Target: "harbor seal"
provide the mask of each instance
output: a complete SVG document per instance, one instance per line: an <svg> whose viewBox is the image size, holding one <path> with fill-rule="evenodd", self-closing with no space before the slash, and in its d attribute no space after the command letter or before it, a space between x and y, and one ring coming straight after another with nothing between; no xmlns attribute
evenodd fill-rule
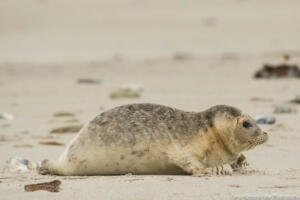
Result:
<svg viewBox="0 0 300 200"><path fill-rule="evenodd" d="M68 146L58 160L44 160L39 170L39 174L72 175L117 175L130 173L135 174L191 174L197 176L232 173L232 167L238 167L246 163L245 157L240 153L268 141L267 133L263 132L252 118L238 109L227 105L218 105L201 112L187 112L177 109L161 105L149 104L131 104L117 107L102 113L86 124Z"/></svg>

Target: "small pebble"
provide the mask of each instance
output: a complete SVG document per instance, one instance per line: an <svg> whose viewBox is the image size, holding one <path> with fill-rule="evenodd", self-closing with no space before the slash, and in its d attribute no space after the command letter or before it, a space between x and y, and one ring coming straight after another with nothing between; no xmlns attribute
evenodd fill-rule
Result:
<svg viewBox="0 0 300 200"><path fill-rule="evenodd" d="M260 124L273 124L277 121L276 120L274 116L272 116L259 115L254 118L257 123Z"/></svg>
<svg viewBox="0 0 300 200"><path fill-rule="evenodd" d="M3 112L4 113L0 113L0 119L14 120L14 115L13 115L9 113Z"/></svg>
<svg viewBox="0 0 300 200"><path fill-rule="evenodd" d="M10 158L6 163L6 167L5 165L4 171L7 171L16 173L22 173L26 172L35 171L39 169L40 165L40 163L32 163L28 160L23 158L17 157L15 158Z"/></svg>
<svg viewBox="0 0 300 200"><path fill-rule="evenodd" d="M117 89L119 90L115 90L110 93L110 97L111 99L126 98L139 98L141 96L141 92L135 91L136 90L126 89Z"/></svg>
<svg viewBox="0 0 300 200"><path fill-rule="evenodd" d="M137 84L123 84L119 89L115 90L110 93L110 97L111 99L124 98L139 98L144 90L144 86Z"/></svg>
<svg viewBox="0 0 300 200"><path fill-rule="evenodd" d="M296 99L291 100L292 103L296 103L300 104L300 94L297 94L295 98Z"/></svg>
<svg viewBox="0 0 300 200"><path fill-rule="evenodd" d="M97 79L85 78L81 78L77 80L77 83L80 84L100 84L101 82L101 80Z"/></svg>
<svg viewBox="0 0 300 200"><path fill-rule="evenodd" d="M121 85L120 89L125 90L131 90L137 92L143 92L145 88L144 87L143 85L137 84L124 84L122 85Z"/></svg>
<svg viewBox="0 0 300 200"><path fill-rule="evenodd" d="M297 109L295 107L291 105L287 105L283 104L284 105L274 105L274 110L273 112L277 114L285 113L286 114L297 113Z"/></svg>
<svg viewBox="0 0 300 200"><path fill-rule="evenodd" d="M190 55L188 53L182 52L176 52L177 53L174 53L173 58L174 60L183 61L181 60L186 60L190 58Z"/></svg>
<svg viewBox="0 0 300 200"><path fill-rule="evenodd" d="M53 117L73 117L76 115L74 113L61 111L59 112L57 112L53 114Z"/></svg>
<svg viewBox="0 0 300 200"><path fill-rule="evenodd" d="M68 126L58 127L60 128L55 128L50 131L50 133L62 134L63 133L76 133L84 126L82 125L66 125Z"/></svg>

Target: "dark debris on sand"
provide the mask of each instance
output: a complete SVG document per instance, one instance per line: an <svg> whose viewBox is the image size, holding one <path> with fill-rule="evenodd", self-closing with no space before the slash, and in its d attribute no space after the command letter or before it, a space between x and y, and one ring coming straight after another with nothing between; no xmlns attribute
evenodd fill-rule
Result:
<svg viewBox="0 0 300 200"><path fill-rule="evenodd" d="M65 133L69 133L67 132L74 133L75 133L79 131L83 126L84 125L68 125L70 126L65 126L53 129L50 133L60 134Z"/></svg>
<svg viewBox="0 0 300 200"><path fill-rule="evenodd" d="M59 146L64 146L65 144L60 142L54 141L40 141L39 144L44 145Z"/></svg>
<svg viewBox="0 0 300 200"><path fill-rule="evenodd" d="M77 81L78 84L101 84L101 80L99 79L84 78L79 78Z"/></svg>
<svg viewBox="0 0 300 200"><path fill-rule="evenodd" d="M59 180L52 180L54 181L41 183L35 184L29 184L24 186L25 191L27 192L31 192L40 190L44 190L50 192L59 192L60 188L59 186L61 183L61 181Z"/></svg>
<svg viewBox="0 0 300 200"><path fill-rule="evenodd" d="M255 72L254 77L257 78L300 78L300 70L297 64L288 64L284 63L284 64L275 65L267 64L264 65L263 68Z"/></svg>

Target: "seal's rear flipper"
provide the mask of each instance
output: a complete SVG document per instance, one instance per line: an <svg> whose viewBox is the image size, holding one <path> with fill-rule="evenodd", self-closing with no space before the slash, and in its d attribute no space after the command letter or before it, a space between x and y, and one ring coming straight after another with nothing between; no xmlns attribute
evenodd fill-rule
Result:
<svg viewBox="0 0 300 200"><path fill-rule="evenodd" d="M54 162L56 161L46 160L48 159L44 160L43 160L41 164L41 167L39 169L39 174L46 175L46 174L50 174L53 175L58 173L55 173L56 170L55 169Z"/></svg>

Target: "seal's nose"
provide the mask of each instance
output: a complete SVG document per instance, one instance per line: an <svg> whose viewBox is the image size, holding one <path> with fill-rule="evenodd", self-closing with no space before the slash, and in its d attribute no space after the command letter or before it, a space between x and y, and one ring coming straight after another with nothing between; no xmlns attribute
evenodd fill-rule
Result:
<svg viewBox="0 0 300 200"><path fill-rule="evenodd" d="M262 132L265 133L263 134L267 136L268 134L266 132Z"/></svg>

